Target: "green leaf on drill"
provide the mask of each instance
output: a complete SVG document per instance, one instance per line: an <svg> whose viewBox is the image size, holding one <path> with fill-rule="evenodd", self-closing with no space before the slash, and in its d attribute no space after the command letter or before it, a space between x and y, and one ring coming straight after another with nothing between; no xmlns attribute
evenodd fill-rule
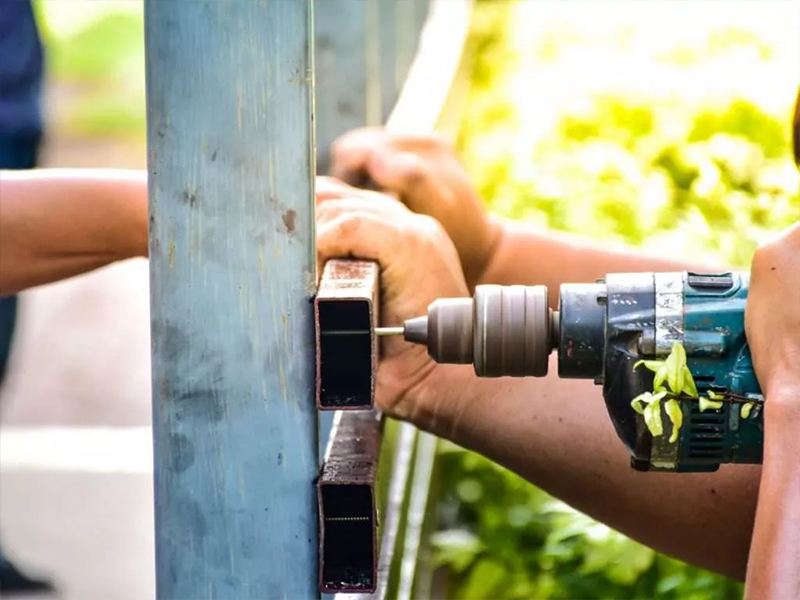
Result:
<svg viewBox="0 0 800 600"><path fill-rule="evenodd" d="M740 411L740 415L742 419L748 419L755 404L754 402L749 402L742 405Z"/></svg>
<svg viewBox="0 0 800 600"><path fill-rule="evenodd" d="M719 397L718 395L713 393L714 392L708 391L709 398L701 396L699 397L698 402L700 412L704 412L707 410L717 410L723 407L723 401L717 401L710 399Z"/></svg>
<svg viewBox="0 0 800 600"><path fill-rule="evenodd" d="M631 406L634 411L641 415L645 414L644 413L644 404L643 399L644 393L634 398L631 402Z"/></svg>
<svg viewBox="0 0 800 600"><path fill-rule="evenodd" d="M633 366L634 370L640 366L643 365L649 370L655 373L665 365L665 361L661 360L647 360L643 359L636 362Z"/></svg>
<svg viewBox="0 0 800 600"><path fill-rule="evenodd" d="M654 437L659 436L663 434L663 427L661 415L661 407L660 400L656 400L648 403L644 410L644 414L645 422L649 430Z"/></svg>
<svg viewBox="0 0 800 600"><path fill-rule="evenodd" d="M686 365L686 355L685 350L680 342L674 342L671 353L666 359L667 375L667 381L670 388L674 393L679 394L683 388L684 380L685 376L684 369Z"/></svg>
<svg viewBox="0 0 800 600"><path fill-rule="evenodd" d="M666 396L667 392L663 391L655 394L651 392L644 392L631 401L631 408L638 413L644 415L644 410L646 406L654 402L660 401L662 399Z"/></svg>
<svg viewBox="0 0 800 600"><path fill-rule="evenodd" d="M684 377L683 381L683 385L680 391L685 394L693 398L698 398L698 392L692 375L688 367L689 366L684 365L683 370Z"/></svg>
<svg viewBox="0 0 800 600"><path fill-rule="evenodd" d="M676 442L683 422L683 415L681 407L677 400L671 399L666 401L665 406L665 410L672 424L672 432L669 440L670 444Z"/></svg>
<svg viewBox="0 0 800 600"><path fill-rule="evenodd" d="M720 394L718 394L712 390L709 390L707 393L709 399L714 400L722 400L724 399L724 395Z"/></svg>
<svg viewBox="0 0 800 600"><path fill-rule="evenodd" d="M654 391L660 391L663 387L663 383L666 378L667 373L666 362L662 360L643 360L645 359L637 361L633 366L633 370L642 365L649 370L655 373L654 382Z"/></svg>
<svg viewBox="0 0 800 600"><path fill-rule="evenodd" d="M667 378L668 372L668 368L665 362L661 367L656 373L654 379L654 391L660 391L664 390L664 383Z"/></svg>

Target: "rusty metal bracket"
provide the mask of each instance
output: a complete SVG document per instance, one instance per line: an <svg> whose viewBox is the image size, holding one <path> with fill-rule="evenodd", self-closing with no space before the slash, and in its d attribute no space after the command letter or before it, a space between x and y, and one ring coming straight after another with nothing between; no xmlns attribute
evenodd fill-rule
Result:
<svg viewBox="0 0 800 600"><path fill-rule="evenodd" d="M378 577L379 531L377 487L378 463L382 439L383 419L378 411L349 411L337 413L322 473L317 484L319 511L319 529L320 551L319 581L320 591L324 593L350 592L371 593L376 590Z"/></svg>
<svg viewBox="0 0 800 600"><path fill-rule="evenodd" d="M374 398L378 348L375 329L378 318L379 267L375 262L336 259L326 262L314 304L314 313L316 352L316 402L318 410L348 410L371 409L374 405Z"/></svg>

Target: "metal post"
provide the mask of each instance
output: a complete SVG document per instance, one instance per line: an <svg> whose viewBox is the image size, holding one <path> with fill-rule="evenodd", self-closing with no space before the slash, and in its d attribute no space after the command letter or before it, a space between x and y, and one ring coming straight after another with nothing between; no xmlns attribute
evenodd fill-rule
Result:
<svg viewBox="0 0 800 600"><path fill-rule="evenodd" d="M313 26L311 1L221 2L214 0L145 0L151 236L150 242L157 597L161 600L193 599L318 598L315 478L318 472L317 422L314 401L314 346L311 302L315 285L313 189Z"/></svg>

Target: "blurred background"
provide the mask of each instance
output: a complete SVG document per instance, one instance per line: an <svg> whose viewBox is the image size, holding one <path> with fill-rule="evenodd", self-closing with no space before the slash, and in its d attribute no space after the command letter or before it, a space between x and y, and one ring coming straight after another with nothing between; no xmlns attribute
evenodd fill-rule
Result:
<svg viewBox="0 0 800 600"><path fill-rule="evenodd" d="M704 255L722 264L746 267L756 244L777 229L800 219L800 179L791 157L791 115L800 80L800 3L785 0L752 2L477 1L469 41L474 54L467 107L457 146L487 205L503 215L608 241L648 247L664 254ZM154 596L149 386L149 348L145 261L132 262L91 276L91 285L58 284L45 302L35 294L23 295L18 339L3 396L0 444L0 541L20 564L54 578L64 599L145 600ZM575 511L479 456L442 442L435 499L440 525L432 541L443 596L462 599L607 598L721 599L741 597L739 584L661 556ZM35 4L47 54L45 166L145 167L143 10L139 1L37 0ZM126 314L104 316L115 326L98 331L95 297L112 307L117 297Z"/></svg>

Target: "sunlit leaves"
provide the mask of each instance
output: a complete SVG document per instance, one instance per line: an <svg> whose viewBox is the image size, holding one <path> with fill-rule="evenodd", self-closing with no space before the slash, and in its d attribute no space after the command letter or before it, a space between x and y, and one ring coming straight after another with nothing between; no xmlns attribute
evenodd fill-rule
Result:
<svg viewBox="0 0 800 600"><path fill-rule="evenodd" d="M464 530L455 529L437 532L432 536L431 543L436 552L436 559L438 564L446 564L459 573L467 568L475 559L479 553L483 549L483 545L478 537L474 533Z"/></svg>
<svg viewBox="0 0 800 600"><path fill-rule="evenodd" d="M643 366L654 373L654 393L647 392L638 396L632 400L631 407L638 413L644 416L646 425L651 434L655 437L663 435L664 431L661 410L661 402L669 393L670 397L664 404L665 411L672 425L669 441L673 443L677 441L683 422L683 416L682 409L676 397L683 395L693 398L697 398L698 394L695 382L687 364L686 350L680 342L674 342L669 356L664 360L639 360L634 365L634 369ZM663 387L666 381L668 389Z"/></svg>
<svg viewBox="0 0 800 600"><path fill-rule="evenodd" d="M694 379L687 365L682 366L683 376L683 380L681 390L681 392L693 398L698 398L698 393Z"/></svg>
<svg viewBox="0 0 800 600"><path fill-rule="evenodd" d="M722 408L723 404L721 400L716 401L702 396L698 400L698 404L700 412L704 412L707 410L717 410Z"/></svg>
<svg viewBox="0 0 800 600"><path fill-rule="evenodd" d="M673 425L672 429L672 433L669 440L670 444L676 442L683 422L683 417L682 408L676 399L670 399L665 402L665 409Z"/></svg>
<svg viewBox="0 0 800 600"><path fill-rule="evenodd" d="M645 407L659 401L666 396L666 391L656 393L646 392L633 399L631 403L632 408L638 413L644 415L645 413Z"/></svg>
<svg viewBox="0 0 800 600"><path fill-rule="evenodd" d="M682 344L675 342L673 345L672 350L666 361L667 375L667 381L670 388L674 393L681 393L685 377L685 370L687 357Z"/></svg>
<svg viewBox="0 0 800 600"><path fill-rule="evenodd" d="M644 411L644 416L646 424L652 435L656 437L663 434L663 427L661 415L661 405L660 400L654 400L645 406Z"/></svg>
<svg viewBox="0 0 800 600"><path fill-rule="evenodd" d="M742 419L747 419L750 417L752 409L754 408L755 404L754 402L747 402L749 403L744 403L741 407L740 411L740 415Z"/></svg>

